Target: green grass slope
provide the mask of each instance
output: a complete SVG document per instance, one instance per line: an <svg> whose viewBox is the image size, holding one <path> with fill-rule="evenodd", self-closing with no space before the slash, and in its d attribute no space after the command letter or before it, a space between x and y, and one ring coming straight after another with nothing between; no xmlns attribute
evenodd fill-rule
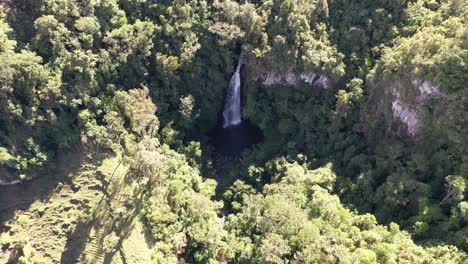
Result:
<svg viewBox="0 0 468 264"><path fill-rule="evenodd" d="M147 263L150 259L150 247L145 236L145 231L138 215L138 203L133 200L138 198L131 186L125 182L126 167L116 158L80 151L66 153L56 162L57 166L46 171L48 175L37 179L33 182L15 186L2 187L0 191L0 263Z"/></svg>

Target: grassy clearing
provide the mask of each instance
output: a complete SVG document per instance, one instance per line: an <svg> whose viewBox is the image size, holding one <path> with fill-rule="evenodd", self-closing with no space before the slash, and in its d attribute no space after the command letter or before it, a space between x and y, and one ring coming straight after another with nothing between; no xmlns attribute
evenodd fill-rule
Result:
<svg viewBox="0 0 468 264"><path fill-rule="evenodd" d="M0 251L0 263L14 263L27 259L29 263L144 263L150 261L151 251L144 235L144 229L139 217L139 206L137 190L125 179L126 167L122 165L118 166L120 162L118 158L100 157L86 153L67 153L57 162L58 166L47 171L53 176L46 175L26 185L13 186L0 190L0 210L2 210L0 221L0 242L2 247Z"/></svg>

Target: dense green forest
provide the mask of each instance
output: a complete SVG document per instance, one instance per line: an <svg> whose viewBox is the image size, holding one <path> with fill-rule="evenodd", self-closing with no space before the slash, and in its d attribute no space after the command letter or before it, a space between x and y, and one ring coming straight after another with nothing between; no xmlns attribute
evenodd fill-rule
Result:
<svg viewBox="0 0 468 264"><path fill-rule="evenodd" d="M424 263L468 263L468 0L455 0L69 0L0 0L0 263ZM219 129L228 83L242 57L242 119L262 131L261 141L236 156L223 156L213 144L213 133ZM66 223L46 220L52 214ZM53 231L34 236L36 229ZM49 247L47 240L63 241Z"/></svg>

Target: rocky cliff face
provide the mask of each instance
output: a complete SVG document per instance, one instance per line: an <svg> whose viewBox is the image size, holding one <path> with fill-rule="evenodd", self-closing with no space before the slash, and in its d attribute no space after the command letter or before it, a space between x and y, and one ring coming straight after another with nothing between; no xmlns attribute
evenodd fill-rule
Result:
<svg viewBox="0 0 468 264"><path fill-rule="evenodd" d="M407 133L412 136L416 135L420 126L420 122L418 119L418 112L429 99L435 99L443 97L444 95L437 86L433 85L430 81L414 79L408 87L397 85L392 86L385 92L392 98L391 107L394 119L399 121L406 125ZM409 94L413 94L413 96L407 96L407 98L403 98L402 93ZM410 89L412 92L405 91L402 89Z"/></svg>
<svg viewBox="0 0 468 264"><path fill-rule="evenodd" d="M285 73L275 73L271 72L256 76L254 79L259 82L264 86L283 85L295 86L301 81L311 85L318 86L324 89L328 89L330 86L330 80L327 76L311 72L304 72L299 74L289 71Z"/></svg>
<svg viewBox="0 0 468 264"><path fill-rule="evenodd" d="M15 180L7 181L9 180L4 180L0 178L0 186L5 186L19 184L19 183L27 181L32 180L32 177L28 177L22 180Z"/></svg>
<svg viewBox="0 0 468 264"><path fill-rule="evenodd" d="M424 126L424 119L436 119L443 115L439 112L437 116L427 111L427 109L439 108L443 107L443 102L446 95L442 92L440 88L429 80L414 78L384 78L381 74L377 74L368 81L370 95L367 106L365 110L367 115L372 120L380 120L384 122L386 129L397 128L399 135L405 134L411 137L416 137L420 131Z"/></svg>

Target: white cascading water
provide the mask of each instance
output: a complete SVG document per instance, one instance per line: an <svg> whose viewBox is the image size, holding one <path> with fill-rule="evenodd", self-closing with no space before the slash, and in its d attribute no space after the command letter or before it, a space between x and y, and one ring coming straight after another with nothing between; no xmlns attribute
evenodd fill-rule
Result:
<svg viewBox="0 0 468 264"><path fill-rule="evenodd" d="M223 114L223 128L239 125L242 122L241 117L241 87L240 70L242 62L240 58L235 72L231 78L230 81L225 100L225 104Z"/></svg>

